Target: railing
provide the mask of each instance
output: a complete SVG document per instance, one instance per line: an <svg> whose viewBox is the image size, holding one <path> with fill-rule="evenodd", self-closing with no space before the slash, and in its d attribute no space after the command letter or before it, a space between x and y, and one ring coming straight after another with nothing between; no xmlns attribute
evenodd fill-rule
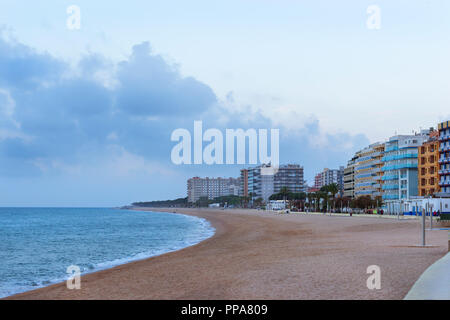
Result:
<svg viewBox="0 0 450 320"><path fill-rule="evenodd" d="M365 174L355 175L355 179L359 179L368 178L372 177L372 173L367 173L369 174Z"/></svg>
<svg viewBox="0 0 450 320"><path fill-rule="evenodd" d="M382 187L383 190L397 190L399 189L399 185L397 184L384 184Z"/></svg>
<svg viewBox="0 0 450 320"><path fill-rule="evenodd" d="M398 146L393 146L391 147L387 147L385 150L385 152L395 151L398 150Z"/></svg>
<svg viewBox="0 0 450 320"><path fill-rule="evenodd" d="M404 159L411 158L417 158L418 156L418 154L414 153L409 153L407 154L403 154L387 156L386 156L381 159L385 162L388 161Z"/></svg>
<svg viewBox="0 0 450 320"><path fill-rule="evenodd" d="M408 168L417 168L418 165L416 164L406 163L404 164L400 164L384 166L382 168L383 171L395 170L399 169Z"/></svg>
<svg viewBox="0 0 450 320"><path fill-rule="evenodd" d="M385 175L387 176L383 176L382 179L383 180L398 180L399 176L400 175Z"/></svg>

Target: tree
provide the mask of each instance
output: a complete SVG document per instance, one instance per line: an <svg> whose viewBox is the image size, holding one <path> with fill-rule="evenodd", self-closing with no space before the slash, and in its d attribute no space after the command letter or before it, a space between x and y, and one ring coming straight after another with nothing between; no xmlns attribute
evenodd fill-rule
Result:
<svg viewBox="0 0 450 320"><path fill-rule="evenodd" d="M339 186L335 183L331 183L333 184L326 185L322 187L321 187L320 191L325 193L326 195L325 199L327 206L329 203L329 195L333 196L332 197L332 201L333 207L336 207L335 199L335 195L339 192Z"/></svg>
<svg viewBox="0 0 450 320"><path fill-rule="evenodd" d="M279 195L280 193L283 197L283 200L287 200L288 197L290 192L289 193L289 189L286 187L282 187L280 190Z"/></svg>
<svg viewBox="0 0 450 320"><path fill-rule="evenodd" d="M264 202L262 198L261 197L257 198L254 202L255 206L259 207L262 206L263 202Z"/></svg>
<svg viewBox="0 0 450 320"><path fill-rule="evenodd" d="M362 209L366 209L372 206L373 202L372 198L368 195L364 196L361 196L357 198L352 201L352 207Z"/></svg>

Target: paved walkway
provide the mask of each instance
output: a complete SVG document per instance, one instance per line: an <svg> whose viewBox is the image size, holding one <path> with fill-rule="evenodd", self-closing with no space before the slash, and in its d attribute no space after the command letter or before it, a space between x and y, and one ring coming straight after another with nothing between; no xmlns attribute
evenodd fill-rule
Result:
<svg viewBox="0 0 450 320"><path fill-rule="evenodd" d="M450 252L442 258L429 267L421 276L414 285L404 299L407 300L450 300Z"/></svg>

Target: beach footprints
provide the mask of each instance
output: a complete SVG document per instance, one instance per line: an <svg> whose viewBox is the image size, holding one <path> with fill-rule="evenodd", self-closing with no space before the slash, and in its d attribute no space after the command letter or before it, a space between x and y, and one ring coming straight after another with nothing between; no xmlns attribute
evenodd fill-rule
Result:
<svg viewBox="0 0 450 320"><path fill-rule="evenodd" d="M77 290L81 288L81 274L80 267L75 265L69 265L71 266L67 267L66 272L69 276L69 277L66 282L67 289L71 290L76 289L78 289Z"/></svg>
<svg viewBox="0 0 450 320"><path fill-rule="evenodd" d="M370 274L366 282L367 288L370 290L377 290L381 289L381 270L379 266L375 265L371 265L367 267L367 274Z"/></svg>

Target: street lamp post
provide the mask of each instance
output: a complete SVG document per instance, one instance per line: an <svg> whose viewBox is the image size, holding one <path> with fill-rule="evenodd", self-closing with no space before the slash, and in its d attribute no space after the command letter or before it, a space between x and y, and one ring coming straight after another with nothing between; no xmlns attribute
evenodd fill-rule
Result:
<svg viewBox="0 0 450 320"><path fill-rule="evenodd" d="M422 210L422 246L425 246L425 217L426 211L424 207Z"/></svg>

